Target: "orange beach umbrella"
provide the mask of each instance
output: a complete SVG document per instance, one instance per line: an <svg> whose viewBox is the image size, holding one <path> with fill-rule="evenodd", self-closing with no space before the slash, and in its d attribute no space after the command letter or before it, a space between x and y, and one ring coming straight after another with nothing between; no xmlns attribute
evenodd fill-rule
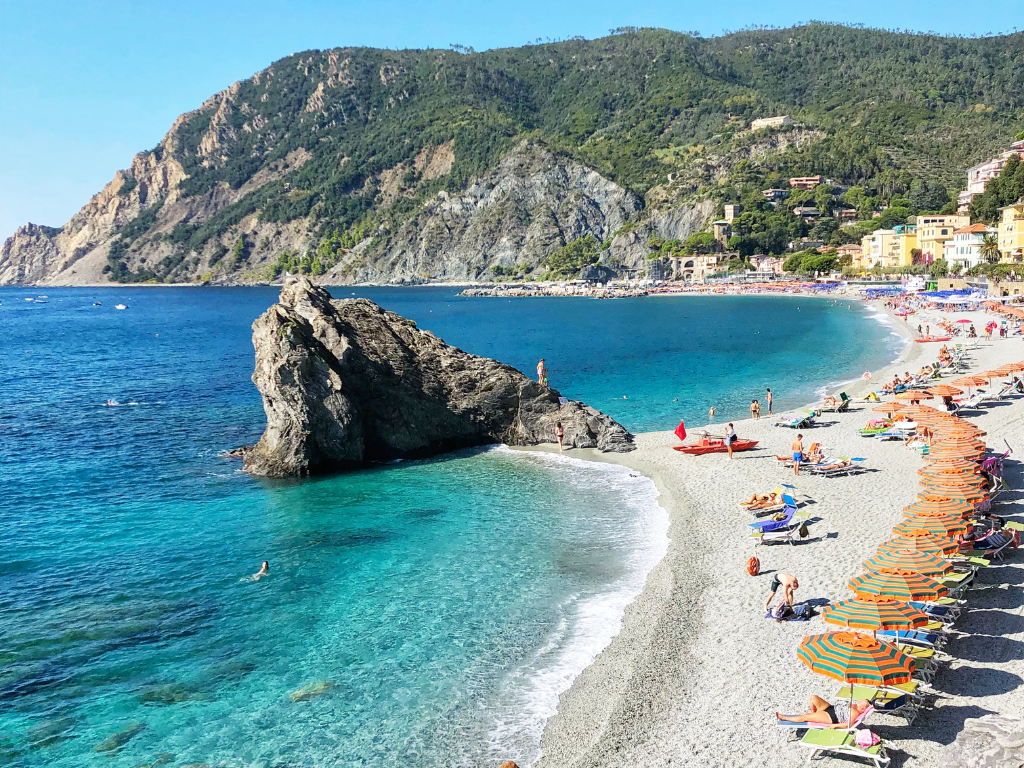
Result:
<svg viewBox="0 0 1024 768"><path fill-rule="evenodd" d="M805 637L796 650L798 658L813 671L850 684L886 686L909 682L914 668L913 660L894 646L866 635L853 632L830 632Z"/></svg>
<svg viewBox="0 0 1024 768"><path fill-rule="evenodd" d="M951 460L937 460L925 465L918 470L918 475L922 477L936 477L951 476L955 477L963 475L970 476L978 476L980 471L978 463L961 459L953 459Z"/></svg>
<svg viewBox="0 0 1024 768"><path fill-rule="evenodd" d="M831 604L822 609L821 615L826 623L853 628L873 630L891 630L912 629L923 626L929 622L929 617L923 612L905 602L890 598L873 595L863 596Z"/></svg>
<svg viewBox="0 0 1024 768"><path fill-rule="evenodd" d="M878 552L912 550L942 555L949 555L957 552L959 548L956 543L947 537L939 536L923 529L914 529L902 535L898 535L879 546Z"/></svg>
<svg viewBox="0 0 1024 768"><path fill-rule="evenodd" d="M928 497L927 499L915 501L904 508L905 518L941 515L962 519L975 512L974 507L964 500L949 498L941 499Z"/></svg>
<svg viewBox="0 0 1024 768"><path fill-rule="evenodd" d="M958 388L947 385L936 385L938 386L928 388L926 391L934 396L941 397L950 397L962 394L962 390Z"/></svg>
<svg viewBox="0 0 1024 768"><path fill-rule="evenodd" d="M866 571L876 570L884 568L909 570L930 577L939 578L948 574L953 570L953 563L948 559L932 553L924 552L917 550L905 549L903 550L892 550L878 553L863 564Z"/></svg>
<svg viewBox="0 0 1024 768"><path fill-rule="evenodd" d="M859 596L871 594L905 600L934 600L947 594L949 590L934 579L909 570L884 568L874 571L870 571L851 580L848 586Z"/></svg>
<svg viewBox="0 0 1024 768"><path fill-rule="evenodd" d="M931 533L951 539L966 533L967 525L963 520L955 521L943 519L933 519L926 517L915 517L906 519L892 529L896 535L903 535L915 530L925 530Z"/></svg>

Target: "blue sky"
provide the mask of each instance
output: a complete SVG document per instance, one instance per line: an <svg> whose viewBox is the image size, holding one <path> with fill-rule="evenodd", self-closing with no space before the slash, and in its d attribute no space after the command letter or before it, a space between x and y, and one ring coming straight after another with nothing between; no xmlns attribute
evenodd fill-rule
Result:
<svg viewBox="0 0 1024 768"><path fill-rule="evenodd" d="M47 0L0 0L0 239L26 221L59 227L139 151L155 146L178 114L196 107L209 96L294 51L349 45L385 47L446 47L455 43L480 49L521 45L539 38L598 37L619 26L650 26L699 31L706 37L749 25L786 26L810 19L965 35L1010 32L1014 23L1024 27L1020 0L928 1L917 0L801 3L740 0L718 3L652 0L642 3L519 0L515 3L442 1L438 2L273 0L223 1L174 0L167 2L96 0L63 3Z"/></svg>

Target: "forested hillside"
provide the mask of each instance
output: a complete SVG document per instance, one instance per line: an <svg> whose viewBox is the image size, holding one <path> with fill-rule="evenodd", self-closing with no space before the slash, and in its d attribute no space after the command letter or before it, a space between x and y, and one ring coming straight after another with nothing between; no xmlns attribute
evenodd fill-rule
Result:
<svg viewBox="0 0 1024 768"><path fill-rule="evenodd" d="M310 272L335 281L469 279L549 273L551 255L589 237L595 245L584 258L629 266L653 254L649 241L681 239L701 228L722 201L737 200L796 175L822 174L842 186L847 196L822 202L867 210L874 202L917 195L923 207L948 202L962 185L965 168L1003 148L1024 126L1024 33L993 38L961 39L814 24L786 30L746 31L708 40L665 30L624 30L598 40L575 40L494 51L337 49L296 53L228 89L179 119L158 147L140 155L63 228L25 227L0 252L0 280L13 282L98 274L113 280L266 280L286 270ZM751 119L787 113L797 123L781 131L747 131ZM781 234L770 242L750 228L747 248L777 249Z"/></svg>

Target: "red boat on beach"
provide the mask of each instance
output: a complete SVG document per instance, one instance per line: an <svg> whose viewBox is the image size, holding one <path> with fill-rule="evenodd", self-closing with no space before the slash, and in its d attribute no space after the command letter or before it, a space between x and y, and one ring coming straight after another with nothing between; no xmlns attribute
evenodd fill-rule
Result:
<svg viewBox="0 0 1024 768"><path fill-rule="evenodd" d="M702 455L712 453L726 453L727 449L724 439L714 437L703 434L696 443L678 446L673 446L674 450L693 455ZM743 439L738 438L733 441L733 451L737 452L752 449L759 443L755 440Z"/></svg>
<svg viewBox="0 0 1024 768"><path fill-rule="evenodd" d="M919 343L936 342L943 342L950 341L952 337L948 336L942 337L928 336L924 336L913 340Z"/></svg>

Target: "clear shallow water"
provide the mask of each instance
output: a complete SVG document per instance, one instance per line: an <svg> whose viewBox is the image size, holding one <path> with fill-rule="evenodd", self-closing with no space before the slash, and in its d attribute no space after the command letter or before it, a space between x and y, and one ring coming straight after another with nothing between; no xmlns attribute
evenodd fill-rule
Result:
<svg viewBox="0 0 1024 768"><path fill-rule="evenodd" d="M665 548L665 523L650 482L619 468L496 448L306 482L267 482L245 476L217 453L258 438L264 418L250 378L252 363L249 323L277 297L274 289L143 289L47 290L47 305L22 301L40 291L0 290L0 764L139 766L161 759L174 766L475 765L535 758L540 731L560 692L616 631L621 613ZM690 298L629 301L456 299L448 289L360 290L470 352L492 355L530 372L541 354L548 358L553 385L612 414L633 430L672 428L681 415L699 422L712 399L723 416L740 416L768 382L782 402L805 403L822 381L840 380L892 359L891 339L883 326L821 300ZM272 574L256 583L239 580L270 559ZM294 703L289 695L305 689L314 695ZM102 407L109 396L126 406Z"/></svg>

